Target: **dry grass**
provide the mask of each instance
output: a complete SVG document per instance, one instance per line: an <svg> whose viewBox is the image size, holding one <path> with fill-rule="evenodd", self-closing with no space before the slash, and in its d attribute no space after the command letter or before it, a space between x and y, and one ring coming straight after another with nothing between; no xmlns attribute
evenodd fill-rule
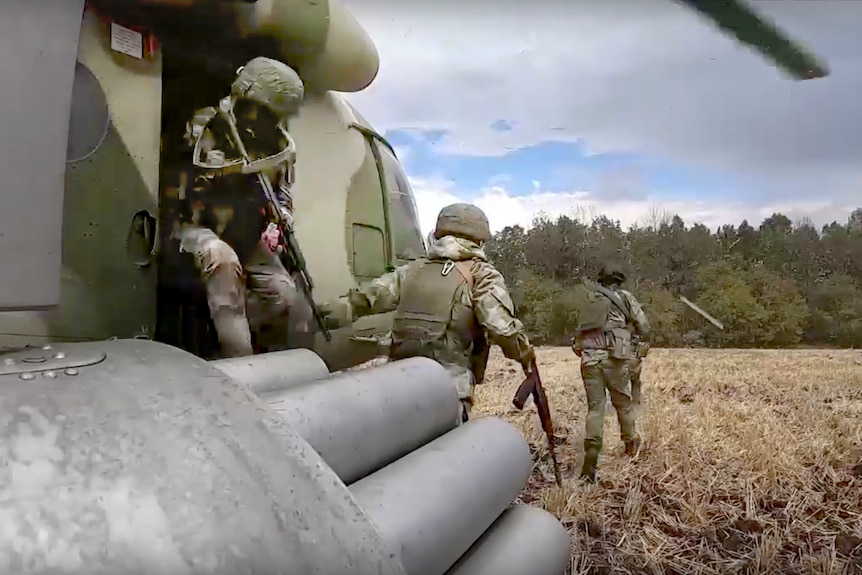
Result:
<svg viewBox="0 0 862 575"><path fill-rule="evenodd" d="M570 530L572 542L571 574L802 574L862 573L862 353L854 351L653 350L643 366L645 410L637 425L645 446L633 461L623 455L615 413L608 401L598 486L585 486L578 481L586 405L576 357L568 348L543 348L537 353L558 434L568 439L556 449L566 475L561 489L554 485L545 440L531 401L522 413L513 409L510 400L521 378L520 369L494 351L486 383L477 389L475 414L500 414L523 430L539 460L522 499L553 512Z"/></svg>

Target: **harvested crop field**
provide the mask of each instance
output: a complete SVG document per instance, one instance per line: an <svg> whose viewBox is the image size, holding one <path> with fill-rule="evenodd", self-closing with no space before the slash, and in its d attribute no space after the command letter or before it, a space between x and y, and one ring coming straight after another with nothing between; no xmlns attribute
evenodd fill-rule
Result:
<svg viewBox="0 0 862 575"><path fill-rule="evenodd" d="M484 386L477 388L474 415L501 415L519 427L533 446L537 464L523 501L545 508L559 517L570 530L572 545L571 574L825 574L862 573L862 353L854 351L682 350L654 349L644 363L644 411L637 424L645 445L633 461L623 454L615 413L608 400L605 418L604 445L596 486L585 486L578 481L586 404L576 356L567 348L541 348L537 356L558 434L567 440L556 448L564 471L563 488L555 487L545 440L531 401L521 413L510 402L522 375L516 364L506 361L495 349Z"/></svg>

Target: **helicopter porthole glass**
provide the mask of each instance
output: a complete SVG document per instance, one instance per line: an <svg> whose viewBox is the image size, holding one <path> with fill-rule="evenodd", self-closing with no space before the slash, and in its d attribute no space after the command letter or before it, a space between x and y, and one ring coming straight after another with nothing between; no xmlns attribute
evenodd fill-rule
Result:
<svg viewBox="0 0 862 575"><path fill-rule="evenodd" d="M104 92L98 80L84 64L76 61L67 149L67 163L77 162L86 159L100 147L105 139L109 128L110 118L108 103Z"/></svg>

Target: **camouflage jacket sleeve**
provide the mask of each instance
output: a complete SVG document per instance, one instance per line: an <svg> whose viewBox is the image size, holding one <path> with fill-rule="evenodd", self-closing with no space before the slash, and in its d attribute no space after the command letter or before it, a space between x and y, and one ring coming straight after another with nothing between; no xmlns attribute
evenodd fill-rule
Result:
<svg viewBox="0 0 862 575"><path fill-rule="evenodd" d="M491 341L499 345L507 358L522 362L530 348L529 341L525 333L523 325L515 316L514 305L503 277L493 265L487 262L477 260L472 267L474 282L472 297L476 317L481 326L488 332Z"/></svg>
<svg viewBox="0 0 862 575"><path fill-rule="evenodd" d="M650 330L650 325L641 305L631 292L623 290L623 292L628 300L636 335L641 336L646 336Z"/></svg>
<svg viewBox="0 0 862 575"><path fill-rule="evenodd" d="M361 315L383 313L395 310L399 304L401 285L410 264L405 264L396 269L360 286L356 295L360 301L354 303L354 312L357 317Z"/></svg>

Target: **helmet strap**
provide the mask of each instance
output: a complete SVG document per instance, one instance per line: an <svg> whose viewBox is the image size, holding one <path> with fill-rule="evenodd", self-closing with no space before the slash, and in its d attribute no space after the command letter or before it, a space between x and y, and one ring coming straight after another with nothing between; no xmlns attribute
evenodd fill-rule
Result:
<svg viewBox="0 0 862 575"><path fill-rule="evenodd" d="M246 163L242 158L214 165L200 159L202 140L205 131L213 120L215 115L198 133L195 139L193 158L193 163L195 167L206 171L214 175L225 175L234 173L251 174L274 170L284 166L288 172L285 174L288 185L292 184L294 179L293 166L296 155L296 144L281 122L277 126L287 145L280 151L264 158L256 159ZM228 116L232 122L237 122L233 113L234 97L229 96L222 99L219 103L219 109L222 114Z"/></svg>

